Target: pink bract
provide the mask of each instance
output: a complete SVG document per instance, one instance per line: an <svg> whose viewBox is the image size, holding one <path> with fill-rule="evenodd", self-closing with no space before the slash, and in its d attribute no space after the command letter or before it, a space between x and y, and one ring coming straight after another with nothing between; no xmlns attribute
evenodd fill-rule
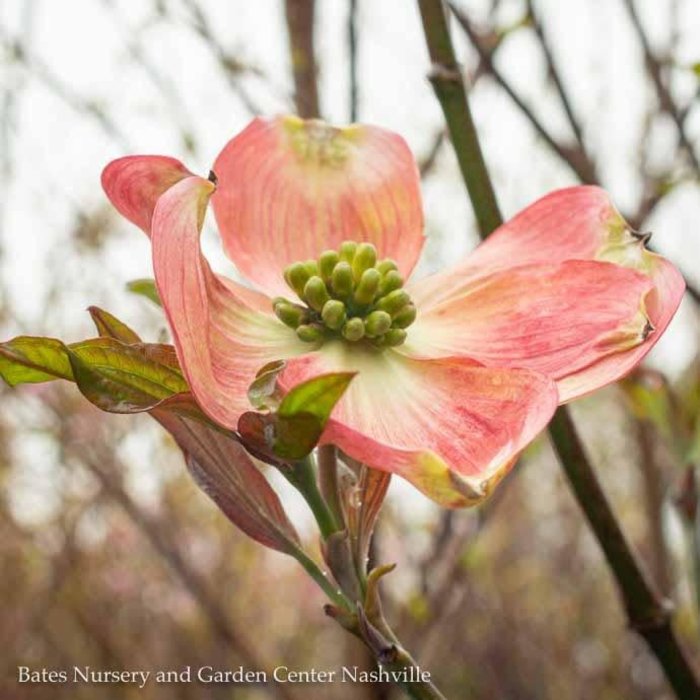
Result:
<svg viewBox="0 0 700 700"><path fill-rule="evenodd" d="M151 236L156 283L171 327L178 356L192 390L204 411L219 424L234 430L242 413L251 409L246 392L259 367L272 360L288 360L280 383L288 388L308 378L336 370L358 372L335 410L321 439L371 467L399 474L441 505L456 507L474 504L486 497L511 467L521 450L546 426L557 405L616 381L639 363L671 321L685 288L681 275L669 262L645 249L643 239L631 231L601 188L585 186L553 192L515 216L454 268L405 285L419 311L404 346L380 349L332 339L317 347L300 341L273 313L271 298L287 291L282 272L289 263L315 257L348 239L375 244L380 256L393 258L406 278L412 272L424 244L419 175L412 155L402 137L375 126L355 125L339 130L321 122L282 117L255 120L226 145L213 166L218 184L194 175L174 158L135 156L115 160L104 169L103 186L117 210ZM210 199L227 255L255 290L213 273L201 252L198 238Z"/></svg>

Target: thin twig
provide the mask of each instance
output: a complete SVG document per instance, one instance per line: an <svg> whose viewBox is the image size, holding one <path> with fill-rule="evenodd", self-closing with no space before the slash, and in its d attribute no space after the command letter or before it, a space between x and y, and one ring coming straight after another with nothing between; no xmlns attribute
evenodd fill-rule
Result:
<svg viewBox="0 0 700 700"><path fill-rule="evenodd" d="M445 142L446 133L444 129L440 129L434 137L429 151L423 157L418 160L418 165L421 178L425 178L431 173L435 166L439 155Z"/></svg>
<svg viewBox="0 0 700 700"><path fill-rule="evenodd" d="M200 6L193 0L183 0L190 12L194 20L193 28L205 42L216 58L222 68L230 88L250 114L259 114L261 110L241 81L241 75L247 72L260 75L260 72L244 64L229 53L218 40L210 23Z"/></svg>
<svg viewBox="0 0 700 700"><path fill-rule="evenodd" d="M655 56L634 4L633 0L623 0L643 50L646 66L655 88L660 108L669 115L676 125L678 132L679 141L688 156L696 175L700 177L700 161L686 132L683 112L676 103L665 83L662 68L662 62Z"/></svg>
<svg viewBox="0 0 700 700"><path fill-rule="evenodd" d="M527 119L536 132L555 153L572 169L580 181L590 184L596 181L595 169L582 146L565 146L556 140L533 111L518 94L494 64L492 56L492 50L488 49L486 43L474 28L464 12L450 3L450 9L480 57L480 69L484 71L497 82Z"/></svg>
<svg viewBox="0 0 700 700"><path fill-rule="evenodd" d="M0 39L18 63L22 65L29 71L31 75L37 78L52 92L78 113L86 114L95 120L107 135L113 139L125 150L129 149L127 137L108 114L99 104L83 97L51 70L47 64L20 42L15 40L6 32L4 28L0 26Z"/></svg>
<svg viewBox="0 0 700 700"><path fill-rule="evenodd" d="M567 89L561 76L545 31L537 12L533 0L527 0L528 13L532 22L532 26L538 39L544 55L549 75L554 85L573 133L581 149L585 150L582 126L575 112Z"/></svg>
<svg viewBox="0 0 700 700"><path fill-rule="evenodd" d="M350 122L354 123L358 120L359 110L358 69L358 43L357 24L358 0L349 0L348 15L348 26L349 74L349 80Z"/></svg>

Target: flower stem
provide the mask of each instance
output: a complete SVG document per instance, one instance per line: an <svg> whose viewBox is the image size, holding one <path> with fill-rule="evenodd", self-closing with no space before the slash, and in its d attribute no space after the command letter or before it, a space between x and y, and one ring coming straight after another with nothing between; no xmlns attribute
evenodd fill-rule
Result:
<svg viewBox="0 0 700 700"><path fill-rule="evenodd" d="M413 677L409 680L399 683L409 697L415 700L447 700L431 680L423 679L423 671L411 655L401 644L382 616L381 621L381 629L391 639L391 645L377 653L378 660L384 670L391 672L411 671L411 669L415 669Z"/></svg>
<svg viewBox="0 0 700 700"><path fill-rule="evenodd" d="M617 581L632 627L644 638L662 666L669 682L679 699L700 697L700 682L670 623L670 612L668 606L655 591L624 535L585 452L567 408L559 407L550 426L551 440L576 497L590 524ZM455 56L449 33L443 0L418 0L425 36L433 66L431 76L437 97L441 104L477 220L482 238L486 238L502 221L488 171L481 152L464 85Z"/></svg>
<svg viewBox="0 0 700 700"><path fill-rule="evenodd" d="M314 580L334 604L349 612L354 609L353 603L347 598L341 590L336 587L325 572L321 570L315 562L301 549L295 549L292 554L305 570Z"/></svg>
<svg viewBox="0 0 700 700"><path fill-rule="evenodd" d="M314 465L312 457L308 456L294 464L293 468L280 470L287 479L303 496L310 508L317 522L321 534L324 540L339 529L333 515L329 509L318 487Z"/></svg>
<svg viewBox="0 0 700 700"><path fill-rule="evenodd" d="M320 491L334 519L337 530L342 529L344 519L339 490L338 475L337 448L332 445L319 446L317 452L318 470Z"/></svg>

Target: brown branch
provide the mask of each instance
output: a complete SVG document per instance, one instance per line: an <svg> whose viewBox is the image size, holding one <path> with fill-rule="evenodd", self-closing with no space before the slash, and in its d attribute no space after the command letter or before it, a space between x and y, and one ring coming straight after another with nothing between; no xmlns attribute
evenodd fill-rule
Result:
<svg viewBox="0 0 700 700"><path fill-rule="evenodd" d="M298 115L304 118L319 118L320 110L317 82L317 66L314 48L314 26L315 0L285 0L285 10L289 41L290 56L295 88L294 98Z"/></svg>
<svg viewBox="0 0 700 700"><path fill-rule="evenodd" d="M660 108L669 115L677 127L679 141L687 155L697 176L700 177L700 162L692 144L686 132L683 112L676 103L667 86L663 76L662 63L654 54L638 14L633 0L623 0L642 47L646 67L655 88Z"/></svg>
<svg viewBox="0 0 700 700"><path fill-rule="evenodd" d="M670 577L671 565L663 532L662 511L665 491L661 471L655 455L655 436L653 424L633 416L634 429L636 433L639 455L640 474L642 478L643 492L646 514L651 566L654 580L662 594L669 596L672 586Z"/></svg>
<svg viewBox="0 0 700 700"><path fill-rule="evenodd" d="M700 683L697 672L675 634L671 624L671 603L659 595L634 553L621 529L604 492L597 478L575 428L569 412L562 407L556 413L550 425L550 436L577 499L594 531L608 563L617 581L631 627L644 638L664 669L667 678L679 699L700 698Z"/></svg>
<svg viewBox="0 0 700 700"><path fill-rule="evenodd" d="M431 173L435 166L439 155L442 149L446 139L446 134L444 129L442 129L435 134L429 150L423 157L418 159L418 166L421 178L425 178Z"/></svg>
<svg viewBox="0 0 700 700"><path fill-rule="evenodd" d="M260 71L252 68L239 61L224 48L217 38L205 14L195 0L183 0L194 18L193 28L205 42L221 66L230 88L250 114L258 114L262 111L241 82L242 74L249 73L261 75Z"/></svg>
<svg viewBox="0 0 700 700"><path fill-rule="evenodd" d="M475 29L464 12L450 3L451 10L464 32L479 55L480 63L480 69L493 78L527 119L536 132L555 153L570 167L581 182L590 184L596 181L595 168L582 146L560 144L551 134L533 111L518 94L495 65L493 61L493 50L488 47L488 42Z"/></svg>
<svg viewBox="0 0 700 700"><path fill-rule="evenodd" d="M533 0L527 0L528 13L546 61L548 72L564 109L567 119L578 144L585 153L585 147L582 127L575 112L569 95L557 65L549 42L543 26L535 8Z"/></svg>

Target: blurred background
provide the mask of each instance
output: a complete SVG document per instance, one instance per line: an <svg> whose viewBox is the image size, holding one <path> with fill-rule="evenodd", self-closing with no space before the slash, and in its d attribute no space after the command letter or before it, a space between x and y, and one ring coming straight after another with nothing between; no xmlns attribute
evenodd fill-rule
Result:
<svg viewBox="0 0 700 700"><path fill-rule="evenodd" d="M160 308L126 290L128 280L151 276L148 239L111 209L98 182L103 165L122 154L153 153L177 156L195 172L206 173L221 147L255 115L295 111L341 124L356 119L396 130L407 139L422 169L428 240L418 275L434 270L477 245L476 225L427 75L429 64L416 3L400 0L229 0L71 0L5 0L0 5L0 326L3 340L19 334L50 335L72 341L94 335L86 308L94 303L118 315L151 341L167 337ZM397 696L389 686L238 687L189 685L17 685L17 666L118 669L246 668L371 666L360 644L322 614L323 595L292 560L253 544L233 528L191 481L169 436L148 418L104 415L84 402L74 387L55 383L16 390L0 387L0 695L3 699L64 698L388 698ZM658 586L676 605L676 627L693 655L700 655L696 467L700 452L700 143L700 7L696 0L456 0L452 31L471 91L473 110L502 208L507 216L556 187L600 181L635 228L654 231L653 245L683 270L690 287L679 313L644 367L627 381L574 404L574 415L621 522ZM375 557L399 567L385 582L387 613L403 641L450 699L670 699L660 668L627 625L612 579L543 437L484 509L446 514L395 478L378 529ZM295 523L315 548L316 533L300 500L271 475ZM210 221L204 233L204 248L216 269L233 275Z"/></svg>

